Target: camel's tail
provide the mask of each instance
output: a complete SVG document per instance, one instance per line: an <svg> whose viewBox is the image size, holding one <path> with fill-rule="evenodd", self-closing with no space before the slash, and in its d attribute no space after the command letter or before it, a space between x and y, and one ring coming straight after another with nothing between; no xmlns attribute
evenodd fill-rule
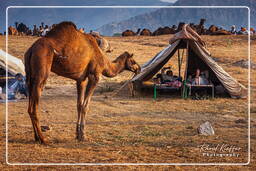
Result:
<svg viewBox="0 0 256 171"><path fill-rule="evenodd" d="M32 50L30 47L26 52L24 56L25 61L25 65L26 79L26 84L28 88L29 94L30 95L32 91L32 81L31 74L32 70L31 72L31 67L30 63L32 54Z"/></svg>

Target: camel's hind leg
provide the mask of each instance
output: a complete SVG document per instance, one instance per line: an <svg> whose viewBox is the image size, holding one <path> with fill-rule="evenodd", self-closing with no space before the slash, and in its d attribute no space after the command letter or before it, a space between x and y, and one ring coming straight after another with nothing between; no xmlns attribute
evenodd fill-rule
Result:
<svg viewBox="0 0 256 171"><path fill-rule="evenodd" d="M39 124L38 110L39 100L41 93L42 89L40 84L36 83L37 84L32 85L31 90L32 88L31 94L29 98L29 103L28 112L30 116L31 120L34 130L35 140L39 142L40 143L44 144L46 143L41 131L41 128Z"/></svg>
<svg viewBox="0 0 256 171"><path fill-rule="evenodd" d="M29 87L28 85L29 91L29 99L28 112L33 126L35 138L35 140L42 144L45 144L46 142L43 136L39 122L38 109L40 96L41 96L42 91L47 79L51 69L51 59L49 56L45 56L45 58L37 58L31 59L30 65L32 66L36 66L38 67L34 68L31 67L29 77Z"/></svg>

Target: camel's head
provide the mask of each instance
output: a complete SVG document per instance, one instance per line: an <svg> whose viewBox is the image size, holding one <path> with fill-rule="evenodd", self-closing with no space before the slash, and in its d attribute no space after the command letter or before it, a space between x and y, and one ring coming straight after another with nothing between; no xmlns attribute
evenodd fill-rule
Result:
<svg viewBox="0 0 256 171"><path fill-rule="evenodd" d="M138 74L140 72L141 68L139 64L133 59L133 54L131 54L127 52L126 51L123 55L127 56L126 57L125 65L125 69L135 73L136 74Z"/></svg>

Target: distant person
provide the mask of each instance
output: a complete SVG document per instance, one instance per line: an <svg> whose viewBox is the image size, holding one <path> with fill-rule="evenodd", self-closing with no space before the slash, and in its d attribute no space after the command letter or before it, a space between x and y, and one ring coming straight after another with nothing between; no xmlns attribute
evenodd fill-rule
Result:
<svg viewBox="0 0 256 171"><path fill-rule="evenodd" d="M234 25L231 26L231 31L229 31L233 34L236 34L237 33L236 28L236 26Z"/></svg>
<svg viewBox="0 0 256 171"><path fill-rule="evenodd" d="M41 26L39 26L39 33L41 37L43 33L44 32L44 28Z"/></svg>
<svg viewBox="0 0 256 171"><path fill-rule="evenodd" d="M44 36L50 31L48 25L45 25L45 27L43 31L42 36Z"/></svg>
<svg viewBox="0 0 256 171"><path fill-rule="evenodd" d="M79 30L81 33L85 33L85 32L84 28L80 28Z"/></svg>
<svg viewBox="0 0 256 171"><path fill-rule="evenodd" d="M38 36L39 35L39 31L37 27L36 26L35 24L34 26L32 35L34 36Z"/></svg>
<svg viewBox="0 0 256 171"><path fill-rule="evenodd" d="M251 35L255 34L255 32L254 28L250 28L250 33Z"/></svg>
<svg viewBox="0 0 256 171"><path fill-rule="evenodd" d="M237 33L242 34L248 34L247 29L245 27L241 27L240 31Z"/></svg>

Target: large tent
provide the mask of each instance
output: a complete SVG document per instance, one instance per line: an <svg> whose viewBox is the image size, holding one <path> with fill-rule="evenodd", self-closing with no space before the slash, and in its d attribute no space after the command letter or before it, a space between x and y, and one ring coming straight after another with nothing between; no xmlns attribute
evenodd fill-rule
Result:
<svg viewBox="0 0 256 171"><path fill-rule="evenodd" d="M247 90L244 86L239 83L212 59L211 54L207 51L205 47L205 43L195 31L186 24L181 31L174 35L170 41L170 45L163 50L150 60L142 66L141 73L135 76L131 81L134 85L140 85L144 82L150 80L155 74L159 72L164 65L174 56L175 52L179 49L187 49L187 55L185 73L184 79L187 79L187 76L195 72L196 68L200 68L200 70L209 70L209 76L211 80L214 85L221 85L224 87L231 97L236 98L243 98L247 96Z"/></svg>
<svg viewBox="0 0 256 171"><path fill-rule="evenodd" d="M22 60L19 59L11 55L6 53L6 52L1 49L0 50L0 69L6 71L8 66L8 73L11 75L17 75L15 74L20 73L24 75L25 74L25 70L24 65L22 61Z"/></svg>
<svg viewBox="0 0 256 171"><path fill-rule="evenodd" d="M6 82L6 79L10 80L8 81L15 79L15 75L19 73L22 73L20 74L25 75L25 70L23 62L19 59L11 55L0 49L0 86L5 86ZM7 74L6 76L6 71L8 71Z"/></svg>

